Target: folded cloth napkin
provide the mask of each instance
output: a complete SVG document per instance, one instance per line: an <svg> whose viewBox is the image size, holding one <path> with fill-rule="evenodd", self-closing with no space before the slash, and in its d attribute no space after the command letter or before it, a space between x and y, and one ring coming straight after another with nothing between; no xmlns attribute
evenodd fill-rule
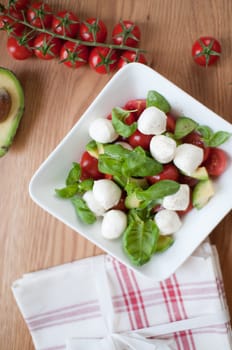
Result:
<svg viewBox="0 0 232 350"><path fill-rule="evenodd" d="M102 255L81 260L56 267L27 274L13 283L12 289L17 303L28 327L37 350L56 350L60 349L73 350L113 350L117 349L160 350L206 350L231 349L231 332L221 273L216 248L207 242L202 244L188 260L169 278L159 282L155 282L135 272L108 255Z"/></svg>

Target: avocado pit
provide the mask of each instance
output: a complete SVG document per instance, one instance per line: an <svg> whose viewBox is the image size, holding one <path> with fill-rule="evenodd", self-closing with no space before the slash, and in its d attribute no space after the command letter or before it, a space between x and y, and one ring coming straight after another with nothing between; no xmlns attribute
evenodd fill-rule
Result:
<svg viewBox="0 0 232 350"><path fill-rule="evenodd" d="M11 97L7 90L5 88L1 87L0 88L0 122L2 122L7 119L8 115L9 115L12 103Z"/></svg>

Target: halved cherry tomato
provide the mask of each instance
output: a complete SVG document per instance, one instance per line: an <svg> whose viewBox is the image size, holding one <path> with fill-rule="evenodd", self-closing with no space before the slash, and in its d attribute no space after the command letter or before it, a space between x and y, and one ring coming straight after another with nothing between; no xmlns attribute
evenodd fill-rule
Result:
<svg viewBox="0 0 232 350"><path fill-rule="evenodd" d="M135 147L140 146L146 150L149 150L150 146L150 142L153 136L154 135L146 135L142 133L138 130L136 130L128 139L129 144L133 147Z"/></svg>
<svg viewBox="0 0 232 350"><path fill-rule="evenodd" d="M147 179L150 184L154 184L161 180L167 180L165 179L176 181L178 181L179 176L179 172L177 168L173 164L169 163L171 164L164 164L163 166L163 170L159 174L151 176L148 176Z"/></svg>
<svg viewBox="0 0 232 350"><path fill-rule="evenodd" d="M138 45L140 38L140 30L138 26L133 22L128 20L124 20L124 21L121 20L113 29L112 37L113 41L114 44L119 45L124 45L128 46L135 47Z"/></svg>
<svg viewBox="0 0 232 350"><path fill-rule="evenodd" d="M118 55L116 51L107 47L96 47L92 49L92 50L89 57L89 63L90 67L98 73L102 74L106 74L111 72L116 68L118 59Z"/></svg>
<svg viewBox="0 0 232 350"><path fill-rule="evenodd" d="M101 173L98 169L98 160L90 155L86 150L82 155L80 163L82 172L81 173L81 179L91 178L95 180L99 179L104 178L104 174Z"/></svg>
<svg viewBox="0 0 232 350"><path fill-rule="evenodd" d="M192 144L199 147L203 149L204 153L203 162L207 159L210 151L210 148L205 146L201 136L200 134L194 131L193 131L183 138L183 142Z"/></svg>
<svg viewBox="0 0 232 350"><path fill-rule="evenodd" d="M118 68L120 69L121 68L129 63L134 62L138 62L143 64L147 64L147 61L144 55L141 53L133 51L125 51L120 57L118 64Z"/></svg>
<svg viewBox="0 0 232 350"><path fill-rule="evenodd" d="M48 60L54 59L54 58L58 56L60 51L61 45L61 40L50 35L46 33L41 33L35 38L34 43L34 52L37 57L41 59Z"/></svg>
<svg viewBox="0 0 232 350"><path fill-rule="evenodd" d="M88 62L89 51L87 47L83 45L78 45L75 43L70 41L66 41L62 47L60 51L60 58L61 62L65 65L70 68L78 68L84 65Z"/></svg>
<svg viewBox="0 0 232 350"><path fill-rule="evenodd" d="M27 19L29 23L38 28L43 28L43 27L47 28L50 27L52 20L53 17L51 8L47 3L39 2L33 2L27 11Z"/></svg>
<svg viewBox="0 0 232 350"><path fill-rule="evenodd" d="M176 118L170 113L166 113L167 119L166 131L169 132L174 133L175 129L176 122Z"/></svg>
<svg viewBox="0 0 232 350"><path fill-rule="evenodd" d="M124 109L128 110L132 110L136 111L133 113L135 114L137 118L135 119L139 119L138 118L143 111L145 110L146 106L146 99L133 99L135 100L130 100L125 104Z"/></svg>
<svg viewBox="0 0 232 350"><path fill-rule="evenodd" d="M211 147L210 150L208 157L204 163L203 164L206 168L208 172L209 175L214 176L218 176L222 174L225 170L227 166L228 158L226 152L221 149L214 147L216 148Z"/></svg>
<svg viewBox="0 0 232 350"><path fill-rule="evenodd" d="M64 10L65 11L60 11L53 17L52 24L52 31L60 35L67 36L73 38L77 35L79 28L79 20L77 16L72 12Z"/></svg>
<svg viewBox="0 0 232 350"><path fill-rule="evenodd" d="M105 42L107 35L107 29L103 21L97 18L88 18L87 20L80 24L80 38L85 41L92 42L98 42L102 43Z"/></svg>

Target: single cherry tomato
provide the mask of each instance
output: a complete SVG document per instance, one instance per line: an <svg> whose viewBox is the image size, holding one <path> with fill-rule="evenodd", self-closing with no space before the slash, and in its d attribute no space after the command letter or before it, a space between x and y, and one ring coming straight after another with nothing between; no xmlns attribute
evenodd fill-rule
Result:
<svg viewBox="0 0 232 350"><path fill-rule="evenodd" d="M33 52L29 42L22 38L9 37L7 43L7 48L12 57L18 60L23 60L28 58L32 56Z"/></svg>
<svg viewBox="0 0 232 350"><path fill-rule="evenodd" d="M150 142L153 136L154 135L146 135L142 133L138 130L136 130L128 139L129 144L133 147L135 147L140 146L146 150L149 150L150 146Z"/></svg>
<svg viewBox="0 0 232 350"><path fill-rule="evenodd" d="M146 100L144 99L133 99L135 100L130 100L125 104L124 109L127 110L132 110L136 112L133 112L136 117L137 120L138 118L145 109L146 107Z"/></svg>
<svg viewBox="0 0 232 350"><path fill-rule="evenodd" d="M118 64L118 68L120 69L121 68L129 63L133 62L137 62L142 63L146 65L147 63L147 61L144 55L141 53L133 51L125 51L120 57Z"/></svg>
<svg viewBox="0 0 232 350"><path fill-rule="evenodd" d="M117 65L118 57L116 50L111 49L107 47L96 47L92 49L92 50L89 57L89 64L92 69L98 73L102 74L106 74L111 72L115 69Z"/></svg>
<svg viewBox="0 0 232 350"><path fill-rule="evenodd" d="M7 31L8 34L15 34L16 36L20 36L25 28L24 24L18 23L17 24L17 20L23 20L23 16L21 12L12 8L10 8L9 13L11 16L15 18L15 20L9 17L7 13L9 12L6 10L4 11L2 15L0 15L0 29Z"/></svg>
<svg viewBox="0 0 232 350"><path fill-rule="evenodd" d="M29 4L29 0L9 0L8 2L8 6L11 8L19 10L25 10L23 9L27 8L28 4Z"/></svg>
<svg viewBox="0 0 232 350"><path fill-rule="evenodd" d="M87 20L81 23L80 28L80 37L83 41L92 42L97 42L104 43L106 39L107 35L107 29L103 21L97 18L88 18Z"/></svg>
<svg viewBox="0 0 232 350"><path fill-rule="evenodd" d="M179 176L178 182L181 184L186 184L190 187L194 187L199 181L199 180L190 176L186 175L180 173Z"/></svg>
<svg viewBox="0 0 232 350"><path fill-rule="evenodd" d="M174 133L175 129L176 122L176 118L171 114L170 113L166 113L167 119L166 131L169 132Z"/></svg>
<svg viewBox="0 0 232 350"><path fill-rule="evenodd" d="M78 68L84 65L88 62L88 59L89 51L87 47L83 45L78 45L74 42L66 41L62 47L60 51L60 58L61 62L65 64L67 67L72 68Z"/></svg>
<svg viewBox="0 0 232 350"><path fill-rule="evenodd" d="M193 44L192 49L192 55L194 59L195 62L200 65L205 67L213 64L219 59L221 52L221 46L219 42L219 41L214 38L209 36L204 36L206 37L201 37Z"/></svg>
<svg viewBox="0 0 232 350"><path fill-rule="evenodd" d="M98 169L98 160L90 155L86 150L82 155L80 163L81 168L82 172L82 177L81 175L82 180L85 178L91 178L95 180L99 179L104 178L104 174L100 173Z"/></svg>
<svg viewBox="0 0 232 350"><path fill-rule="evenodd" d="M202 138L200 134L194 131L193 131L183 138L183 142L192 144L199 147L203 149L204 153L203 160L203 163L207 158L209 154L210 150L210 148L205 146Z"/></svg>
<svg viewBox="0 0 232 350"><path fill-rule="evenodd" d="M61 40L50 35L46 33L41 33L35 38L34 43L34 52L37 57L41 59L48 60L53 59L58 56L60 51L61 45Z"/></svg>
<svg viewBox="0 0 232 350"><path fill-rule="evenodd" d="M52 29L54 33L65 36L73 38L77 35L79 28L79 18L72 12L64 10L59 12L55 15L54 16L52 22Z"/></svg>
<svg viewBox="0 0 232 350"><path fill-rule="evenodd" d="M179 177L179 172L177 168L173 164L169 163L170 164L165 164L163 165L163 169L159 174L151 176L148 176L147 179L150 184L154 184L160 181L160 180L164 180L168 179L169 180L178 181Z"/></svg>
<svg viewBox="0 0 232 350"><path fill-rule="evenodd" d="M191 197L190 200L188 207L184 210L180 210L176 212L181 216L182 216L188 213L194 208L192 202Z"/></svg>
<svg viewBox="0 0 232 350"><path fill-rule="evenodd" d="M119 210L126 212L128 211L128 210L125 205L125 200L126 196L125 193L123 193L119 201L112 209Z"/></svg>
<svg viewBox="0 0 232 350"><path fill-rule="evenodd" d="M45 27L46 28L50 27L52 20L53 17L51 8L47 3L39 2L35 2L30 5L30 6L27 11L27 19L29 23L38 28L41 28Z"/></svg>
<svg viewBox="0 0 232 350"><path fill-rule="evenodd" d="M225 170L227 166L228 159L227 155L224 150L215 147L211 147L210 150L208 157L204 163L203 164L206 168L208 172L209 175L214 176L218 176L222 174Z"/></svg>
<svg viewBox="0 0 232 350"><path fill-rule="evenodd" d="M132 47L136 47L138 45L140 38L141 35L139 27L133 22L128 20L124 20L124 21L121 20L113 29L112 37L113 41L114 44L119 45L124 45Z"/></svg>

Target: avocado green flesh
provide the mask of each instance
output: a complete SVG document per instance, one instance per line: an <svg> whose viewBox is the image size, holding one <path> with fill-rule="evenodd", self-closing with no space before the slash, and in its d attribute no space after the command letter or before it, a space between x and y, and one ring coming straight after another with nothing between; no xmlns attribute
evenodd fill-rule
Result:
<svg viewBox="0 0 232 350"><path fill-rule="evenodd" d="M6 154L12 143L24 111L24 94L23 89L19 81L16 77L13 72L12 72L7 69L0 67L0 87L4 88L8 92L11 97L11 106L10 111L8 117L4 121L0 122L0 158Z"/></svg>
<svg viewBox="0 0 232 350"><path fill-rule="evenodd" d="M200 209L205 205L207 204L209 200L214 194L214 190L212 182L209 178L208 180L203 180L198 183L195 187L193 191L192 198L193 202L193 206L198 209Z"/></svg>

